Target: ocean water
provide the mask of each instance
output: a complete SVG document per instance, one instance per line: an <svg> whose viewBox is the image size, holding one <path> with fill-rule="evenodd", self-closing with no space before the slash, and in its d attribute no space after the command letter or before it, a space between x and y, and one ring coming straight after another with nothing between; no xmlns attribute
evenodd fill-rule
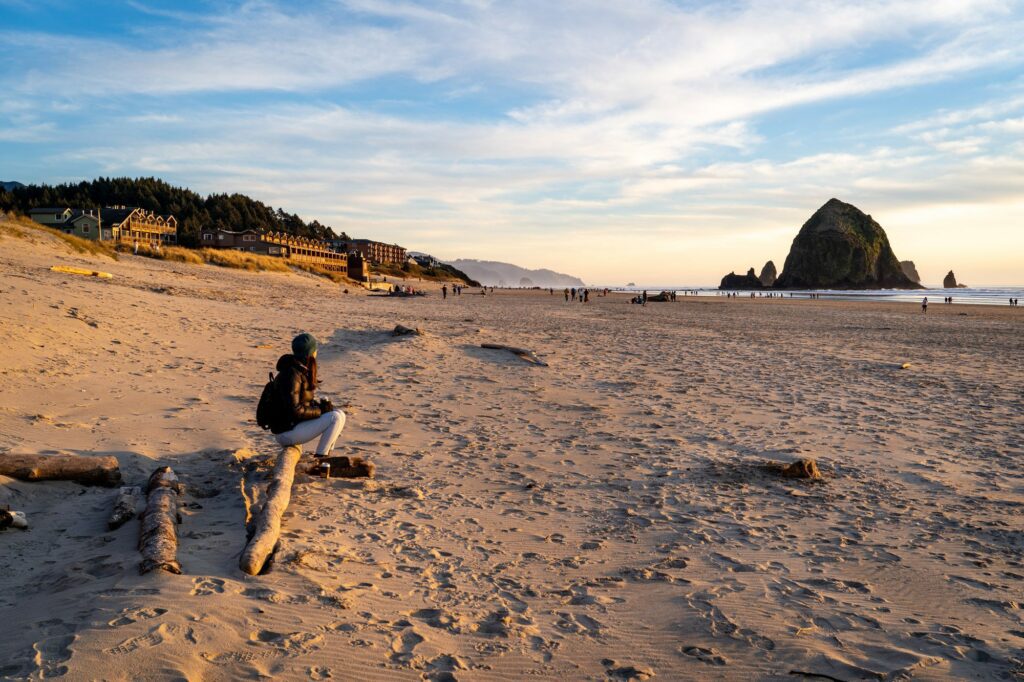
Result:
<svg viewBox="0 0 1024 682"><path fill-rule="evenodd" d="M811 293L817 294L820 299L901 302L920 303L924 297L928 298L930 304L942 305L944 298L952 296L954 304L993 305L1009 306L1009 298L1024 298L1024 287L1020 286L1010 287L975 287L959 289L891 290L859 290L855 291L837 290L792 291L784 290L771 290L787 298L809 298ZM681 296L684 291L698 291L697 296L721 296L725 294L716 288L687 286L650 286L646 287L614 287L612 291L632 293L646 290L652 295L664 291L676 291ZM751 292L740 290L736 292L741 297L749 297ZM769 292L754 292L755 296Z"/></svg>

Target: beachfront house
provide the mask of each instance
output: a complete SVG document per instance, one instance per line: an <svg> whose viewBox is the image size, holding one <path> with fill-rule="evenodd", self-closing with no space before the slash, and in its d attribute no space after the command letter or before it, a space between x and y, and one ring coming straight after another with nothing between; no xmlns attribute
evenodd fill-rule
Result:
<svg viewBox="0 0 1024 682"><path fill-rule="evenodd" d="M170 215L158 215L137 207L113 206L99 210L87 209L73 209L69 207L42 207L30 210L29 215L36 222L78 237L98 241L120 241L133 244L138 243L150 246L176 243L177 231L177 219Z"/></svg>
<svg viewBox="0 0 1024 682"><path fill-rule="evenodd" d="M407 260L407 250L403 247L367 239L350 239L346 240L337 240L333 242L336 250L349 254L357 253L371 263L376 265L389 264L404 265Z"/></svg>
<svg viewBox="0 0 1024 682"><path fill-rule="evenodd" d="M202 229L200 237L200 246L208 248L223 248L249 252L268 256L285 258L296 263L316 267L326 271L339 273L357 279L349 274L349 259L347 254L335 251L328 242L320 240L275 232L264 232L254 229L232 231L210 227Z"/></svg>

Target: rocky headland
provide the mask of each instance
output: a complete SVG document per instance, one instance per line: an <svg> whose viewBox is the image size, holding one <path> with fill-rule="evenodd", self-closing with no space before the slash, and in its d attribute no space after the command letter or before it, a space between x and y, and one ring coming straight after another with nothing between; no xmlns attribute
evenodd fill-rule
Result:
<svg viewBox="0 0 1024 682"><path fill-rule="evenodd" d="M919 289L923 287L909 278L904 272L890 245L884 230L877 222L854 206L833 198L816 211L803 226L793 242L781 275L774 284L774 288L791 289L821 288L836 289Z"/></svg>
<svg viewBox="0 0 1024 682"><path fill-rule="evenodd" d="M921 283L921 277L917 270L913 261L906 260L908 261L900 261L901 268L905 275L912 281L919 284Z"/></svg>
<svg viewBox="0 0 1024 682"><path fill-rule="evenodd" d="M770 287L774 285L778 275L776 267L773 261L769 260L763 267L759 277L760 284L765 287Z"/></svg>

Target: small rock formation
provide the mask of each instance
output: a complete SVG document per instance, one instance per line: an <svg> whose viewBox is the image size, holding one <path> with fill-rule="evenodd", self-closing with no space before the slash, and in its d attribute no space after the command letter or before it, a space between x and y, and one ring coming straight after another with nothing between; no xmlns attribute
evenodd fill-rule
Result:
<svg viewBox="0 0 1024 682"><path fill-rule="evenodd" d="M967 288L967 285L957 282L953 271L951 270L945 277L943 281L943 288Z"/></svg>
<svg viewBox="0 0 1024 682"><path fill-rule="evenodd" d="M741 276L731 272L722 279L719 290L743 289L763 289L761 281L757 276L753 267L748 270L747 275Z"/></svg>
<svg viewBox="0 0 1024 682"><path fill-rule="evenodd" d="M763 267L759 277L759 280L764 287L772 287L776 281L778 273L773 261L769 260Z"/></svg>
<svg viewBox="0 0 1024 682"><path fill-rule="evenodd" d="M900 261L900 266L905 275L912 281L919 284L921 283L921 278L917 270L913 261Z"/></svg>
<svg viewBox="0 0 1024 682"><path fill-rule="evenodd" d="M816 211L803 226L793 242L781 275L775 283L775 288L790 289L818 288L835 289L872 289L876 288L919 289L924 287L913 281L904 273L883 229L875 220L852 205L833 198Z"/></svg>

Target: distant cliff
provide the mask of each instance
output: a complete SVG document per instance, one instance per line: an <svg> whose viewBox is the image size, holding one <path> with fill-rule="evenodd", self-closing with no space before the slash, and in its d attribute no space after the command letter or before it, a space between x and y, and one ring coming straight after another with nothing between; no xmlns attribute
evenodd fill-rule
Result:
<svg viewBox="0 0 1024 682"><path fill-rule="evenodd" d="M470 259L460 259L447 262L482 284L488 286L506 286L510 287L527 286L536 286L545 288L556 287L585 287L584 281L576 277L546 269L531 270L508 263Z"/></svg>
<svg viewBox="0 0 1024 682"><path fill-rule="evenodd" d="M775 283L776 288L802 289L807 288L856 289L891 288L900 289L919 289L923 287L909 278L903 271L883 229L877 222L854 206L833 198L816 211L803 226L793 242L781 275Z"/></svg>
<svg viewBox="0 0 1024 682"><path fill-rule="evenodd" d="M905 275L912 281L919 284L921 283L921 278L913 261L900 261L901 268Z"/></svg>

